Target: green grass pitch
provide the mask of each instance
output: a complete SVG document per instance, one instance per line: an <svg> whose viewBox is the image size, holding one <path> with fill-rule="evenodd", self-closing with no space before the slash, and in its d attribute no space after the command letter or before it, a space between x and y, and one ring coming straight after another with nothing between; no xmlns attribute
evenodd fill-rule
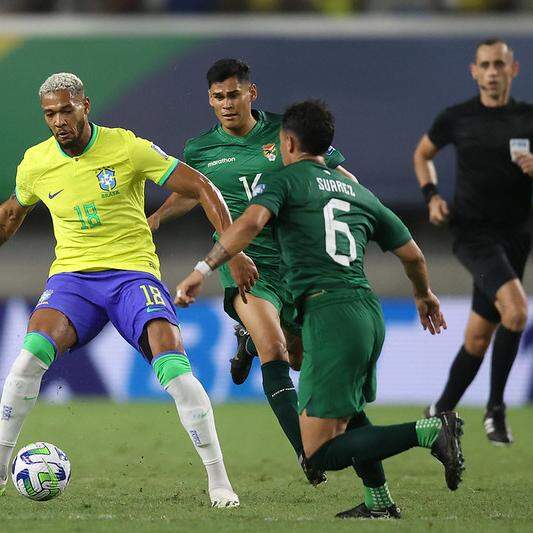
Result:
<svg viewBox="0 0 533 533"><path fill-rule="evenodd" d="M464 482L454 494L446 489L441 466L425 450L415 449L385 462L390 489L405 517L401 522L338 520L333 515L363 501L360 480L350 470L329 474L328 485L314 489L307 485L291 451L268 407L262 404L239 404L219 406L215 409L218 429L231 479L241 499L241 509L213 510L209 505L203 468L180 424L173 404L117 404L106 402L78 401L65 405L39 404L27 420L17 448L37 440L49 441L64 449L72 461L72 480L65 494L51 502L32 502L21 497L10 483L0 502L0 532L14 532L24 530L64 532L131 531L210 531L223 532L346 531L460 531L533 531L533 408L511 409L508 414L518 443L509 448L494 448L485 439L481 424L482 410L464 408L461 413L466 421L464 447L467 469ZM376 424L413 420L420 415L420 407L372 407L367 411Z"/></svg>

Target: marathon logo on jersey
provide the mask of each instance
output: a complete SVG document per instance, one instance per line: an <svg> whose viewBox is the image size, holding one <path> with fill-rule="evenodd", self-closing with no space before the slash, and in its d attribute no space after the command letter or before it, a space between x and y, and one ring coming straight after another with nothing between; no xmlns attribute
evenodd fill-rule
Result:
<svg viewBox="0 0 533 533"><path fill-rule="evenodd" d="M160 147L153 143L151 145L152 150L153 149L160 155L165 159L168 160L169 158L168 154L165 153Z"/></svg>
<svg viewBox="0 0 533 533"><path fill-rule="evenodd" d="M2 409L1 420L6 420L6 421L10 419L12 415L13 408L11 406L5 405L4 405Z"/></svg>
<svg viewBox="0 0 533 533"><path fill-rule="evenodd" d="M36 307L42 305L48 304L48 301L52 295L54 291L50 289L48 289L44 291L39 299L37 304Z"/></svg>
<svg viewBox="0 0 533 533"><path fill-rule="evenodd" d="M105 191L101 196L103 199L108 198L120 194L120 190L113 190L117 187L117 182L115 170L112 168L106 167L97 171L97 176L99 183L100 188Z"/></svg>
<svg viewBox="0 0 533 533"><path fill-rule="evenodd" d="M330 146L326 152L326 156L331 156L332 154L335 150L336 149L332 146Z"/></svg>
<svg viewBox="0 0 533 533"><path fill-rule="evenodd" d="M227 163L232 163L236 161L236 158L234 157L230 157L228 158L224 158L217 160L209 162L207 165L209 167L218 166L216 165Z"/></svg>
<svg viewBox="0 0 533 533"><path fill-rule="evenodd" d="M276 146L274 143L270 143L262 146L263 154L270 162L274 162L275 161L277 156L276 151Z"/></svg>

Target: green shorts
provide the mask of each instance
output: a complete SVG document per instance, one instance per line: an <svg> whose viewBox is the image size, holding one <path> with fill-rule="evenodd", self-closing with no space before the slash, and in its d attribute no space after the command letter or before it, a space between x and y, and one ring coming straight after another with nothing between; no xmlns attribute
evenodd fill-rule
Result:
<svg viewBox="0 0 533 533"><path fill-rule="evenodd" d="M279 292L282 302L282 307L280 313L280 321L282 328L297 336L301 336L302 325L298 319L298 315L297 308L289 292L283 287Z"/></svg>
<svg viewBox="0 0 533 533"><path fill-rule="evenodd" d="M339 418L350 417L364 409L366 403L374 401L376 394L376 363L380 354L385 334L385 325L380 303L370 289L355 289L349 290L339 289L324 292L305 300L303 310L303 327L302 334L304 349L304 356L300 376L298 397L300 414L305 408L308 416L323 418Z"/></svg>
<svg viewBox="0 0 533 533"><path fill-rule="evenodd" d="M260 276L250 292L253 296L269 301L276 309L279 315L283 306L282 297L278 288L280 284L279 275L277 271L273 269L261 269L259 272ZM234 302L235 298L239 293L238 289L232 277L228 266L225 264L219 268L220 280L222 286L224 290L224 310L229 316L238 322L242 323L234 307Z"/></svg>

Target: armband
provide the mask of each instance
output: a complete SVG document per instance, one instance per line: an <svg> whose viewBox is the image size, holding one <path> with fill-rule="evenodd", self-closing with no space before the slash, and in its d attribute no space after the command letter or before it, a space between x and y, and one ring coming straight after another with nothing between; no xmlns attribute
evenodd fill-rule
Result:
<svg viewBox="0 0 533 533"><path fill-rule="evenodd" d="M428 183L425 185L420 189L423 196L427 205L430 201L432 197L439 194L439 191L437 185L433 183Z"/></svg>
<svg viewBox="0 0 533 533"><path fill-rule="evenodd" d="M212 274L213 271L209 265L206 261L200 261L195 265L194 270L195 270L199 272L205 277L207 277Z"/></svg>

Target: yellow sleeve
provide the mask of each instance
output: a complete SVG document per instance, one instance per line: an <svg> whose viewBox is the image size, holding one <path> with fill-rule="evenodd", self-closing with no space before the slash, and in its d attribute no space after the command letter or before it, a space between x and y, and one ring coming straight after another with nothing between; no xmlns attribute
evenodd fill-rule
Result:
<svg viewBox="0 0 533 533"><path fill-rule="evenodd" d="M35 205L40 199L33 192L33 181L31 178L31 172L29 172L29 164L25 157L19 165L17 169L15 193L18 202L23 206L28 206Z"/></svg>
<svg viewBox="0 0 533 533"><path fill-rule="evenodd" d="M174 157L167 155L163 150L153 143L149 141L135 136L132 134L129 136L128 149L130 160L134 168L136 176L144 180L149 179L161 187L165 183L173 171L179 163L179 160Z"/></svg>

